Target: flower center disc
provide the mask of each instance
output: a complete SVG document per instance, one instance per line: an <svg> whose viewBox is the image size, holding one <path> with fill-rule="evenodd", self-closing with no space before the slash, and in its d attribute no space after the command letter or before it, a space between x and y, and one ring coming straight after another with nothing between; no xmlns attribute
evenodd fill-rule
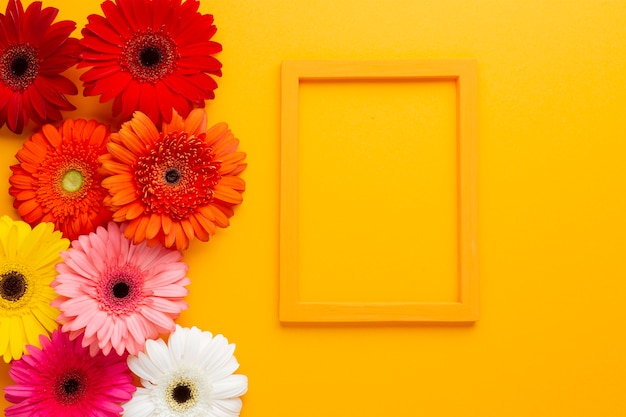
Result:
<svg viewBox="0 0 626 417"><path fill-rule="evenodd" d="M143 32L138 32L130 39L126 43L123 49L120 63L123 69L128 71L132 75L134 79L140 82L149 82L154 83L166 77L174 71L179 57L176 45L170 35L164 32L155 32L150 29Z"/></svg>
<svg viewBox="0 0 626 417"><path fill-rule="evenodd" d="M30 86L37 77L39 68L38 57L36 49L28 45L10 45L0 57L0 77L12 90L21 92Z"/></svg>
<svg viewBox="0 0 626 417"><path fill-rule="evenodd" d="M192 392L190 388L188 386L184 385L178 385L173 389L172 393L172 397L176 402L180 404L185 403L190 400L192 396Z"/></svg>
<svg viewBox="0 0 626 417"><path fill-rule="evenodd" d="M164 177L167 184L172 185L176 185L180 182L181 178L181 174L178 170L174 168L170 168L165 171Z"/></svg>
<svg viewBox="0 0 626 417"><path fill-rule="evenodd" d="M130 291L130 287L127 283L123 282L119 282L115 284L114 285L112 291L115 298L121 299L127 297Z"/></svg>
<svg viewBox="0 0 626 417"><path fill-rule="evenodd" d="M22 274L14 271L10 271L2 275L0 281L0 296L4 299L8 301L17 301L21 299L26 292L27 286L25 278Z"/></svg>
<svg viewBox="0 0 626 417"><path fill-rule="evenodd" d="M62 404L67 405L71 405L77 403L83 396L86 390L86 386L85 375L78 371L70 371L61 375L57 378L54 389L54 394L57 401Z"/></svg>
<svg viewBox="0 0 626 417"><path fill-rule="evenodd" d="M149 68L159 64L162 59L161 51L157 48L152 46L146 46L139 54L139 60L141 64Z"/></svg>
<svg viewBox="0 0 626 417"><path fill-rule="evenodd" d="M28 64L28 60L24 57L19 56L11 62L11 70L12 74L18 77L20 77L24 75L28 69L29 65Z"/></svg>
<svg viewBox="0 0 626 417"><path fill-rule="evenodd" d="M83 183L83 175L78 171L73 169L66 172L63 177L61 181L62 187L66 192L73 193L79 191Z"/></svg>
<svg viewBox="0 0 626 417"><path fill-rule="evenodd" d="M183 377L177 379L170 384L168 390L168 394L166 397L169 407L176 412L183 412L193 407L197 402L199 394L197 387L192 380Z"/></svg>

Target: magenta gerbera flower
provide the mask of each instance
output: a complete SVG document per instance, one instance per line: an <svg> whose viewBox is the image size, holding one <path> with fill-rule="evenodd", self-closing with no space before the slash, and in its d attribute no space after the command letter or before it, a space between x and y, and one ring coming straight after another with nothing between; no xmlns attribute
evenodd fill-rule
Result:
<svg viewBox="0 0 626 417"><path fill-rule="evenodd" d="M72 21L53 22L59 10L51 7L42 8L42 2L32 2L25 11L19 0L9 0L5 14L0 14L0 127L6 123L11 131L20 134L30 118L39 126L62 119L61 110L75 110L74 106L67 100L66 95L76 95L78 90L74 83L60 74L78 62L80 51L78 39L68 38L77 25Z"/></svg>
<svg viewBox="0 0 626 417"><path fill-rule="evenodd" d="M213 99L217 84L213 76L221 76L221 63L213 56L222 49L220 44L211 40L217 29L212 15L198 13L200 2L195 0L147 0L143 1L123 0L106 0L101 5L104 16L94 14L88 17L88 23L82 31L81 45L85 48L78 68L90 67L80 78L84 83L84 94L88 96L100 96L101 103L113 100L113 113L127 120L136 109L146 114L156 124L171 122L173 108L185 118L193 107L204 107L205 100Z"/></svg>
<svg viewBox="0 0 626 417"><path fill-rule="evenodd" d="M83 333L82 346L90 346L91 355L95 355L100 348L106 356L112 349L121 355L126 351L134 356L144 349L145 340L157 338L160 334L170 334L175 328L175 320L189 305L182 299L189 293L185 287L191 282L186 276L188 267L182 260L181 251L166 248L161 245L149 246L145 243L135 244L126 237L118 224L111 222L106 229L102 226L88 235L83 235L72 242L70 249L60 253L63 260L56 267L58 274L51 285L59 295L51 304L62 311L57 320L63 324L62 328L72 339Z"/></svg>
<svg viewBox="0 0 626 417"><path fill-rule="evenodd" d="M39 337L42 347L38 348L31 345L27 347L28 353L19 360L12 362L9 374L16 384L5 387L5 398L13 404L4 411L7 417L35 416L40 417L83 417L87 416L118 417L123 410L121 404L131 399L133 393L136 389L132 382L133 378L126 362L126 357L113 354L106 356L101 353L91 356L88 350L81 346L82 335L71 341L68 334L55 329L50 339L43 335Z"/></svg>

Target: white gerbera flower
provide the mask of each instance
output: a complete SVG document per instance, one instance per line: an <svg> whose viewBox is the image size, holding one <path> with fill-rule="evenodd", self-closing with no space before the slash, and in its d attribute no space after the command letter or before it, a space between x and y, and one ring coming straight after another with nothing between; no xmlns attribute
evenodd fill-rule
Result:
<svg viewBox="0 0 626 417"><path fill-rule="evenodd" d="M176 325L176 329L169 337L168 345L161 339L146 341L145 352L127 358L129 367L140 379L144 388L139 387L129 402L124 405L124 417L222 417L239 416L243 404L239 397L247 391L247 376L233 373L238 369L239 365L233 354L235 347L222 335L213 336L210 332L200 330L196 327L186 328Z"/></svg>

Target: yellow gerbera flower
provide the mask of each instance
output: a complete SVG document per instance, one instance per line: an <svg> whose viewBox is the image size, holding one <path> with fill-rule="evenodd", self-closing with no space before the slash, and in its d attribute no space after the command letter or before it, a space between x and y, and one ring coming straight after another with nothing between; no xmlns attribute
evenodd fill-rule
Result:
<svg viewBox="0 0 626 417"><path fill-rule="evenodd" d="M53 223L41 223L33 228L23 221L15 221L3 215L0 219L0 353L7 364L12 359L19 359L25 351L25 346L29 344L40 347L39 335L50 333L59 326L55 320L59 313L57 309L50 306L50 301L56 297L50 285L56 274L55 265L61 261L60 252L69 248L69 240L62 238L61 232L55 231Z"/></svg>

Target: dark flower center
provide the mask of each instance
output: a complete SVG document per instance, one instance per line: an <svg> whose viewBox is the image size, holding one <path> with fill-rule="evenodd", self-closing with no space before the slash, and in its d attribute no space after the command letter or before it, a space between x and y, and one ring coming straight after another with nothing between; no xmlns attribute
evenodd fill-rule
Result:
<svg viewBox="0 0 626 417"><path fill-rule="evenodd" d="M146 46L139 54L139 60L141 64L149 68L159 64L162 59L161 51L157 47L151 46Z"/></svg>
<svg viewBox="0 0 626 417"><path fill-rule="evenodd" d="M166 400L171 410L175 411L177 413L182 413L194 407L196 404L200 395L197 387L193 380L186 377L180 377L172 381L168 386Z"/></svg>
<svg viewBox="0 0 626 417"><path fill-rule="evenodd" d="M177 185L180 181L181 179L181 175L179 171L175 168L170 168L165 171L165 181L170 185Z"/></svg>
<svg viewBox="0 0 626 417"><path fill-rule="evenodd" d="M39 67L37 50L29 45L11 45L5 49L0 57L0 77L8 87L15 91L22 91L29 87L34 81L38 74Z"/></svg>
<svg viewBox="0 0 626 417"><path fill-rule="evenodd" d="M29 65L28 61L25 57L21 56L16 57L11 64L11 71L14 76L20 77L25 74L28 69Z"/></svg>
<svg viewBox="0 0 626 417"><path fill-rule="evenodd" d="M143 289L144 280L142 271L136 265L130 264L108 267L102 276L97 289L97 298L103 309L111 314L127 314L135 311L144 298Z"/></svg>
<svg viewBox="0 0 626 417"><path fill-rule="evenodd" d="M127 71L132 75L134 79L140 82L147 82L156 83L176 70L176 64L179 57L176 45L172 38L166 33L162 31L156 32L149 29L145 31L135 33L133 37L126 42L123 49L120 61L121 68Z"/></svg>
<svg viewBox="0 0 626 417"><path fill-rule="evenodd" d="M114 283L112 291L115 298L121 299L127 297L130 291L130 286L125 282L119 282L115 284Z"/></svg>
<svg viewBox="0 0 626 417"><path fill-rule="evenodd" d="M186 385L177 385L172 391L172 397L177 403L182 404L188 402L192 397L192 391L190 387Z"/></svg>
<svg viewBox="0 0 626 417"><path fill-rule="evenodd" d="M86 380L85 376L81 371L75 370L71 370L58 376L54 388L54 394L57 401L64 405L72 405L79 401L83 396L86 390Z"/></svg>
<svg viewBox="0 0 626 417"><path fill-rule="evenodd" d="M23 297L26 292L27 286L26 280L23 274L15 271L10 271L1 275L0 284L0 296L4 299L8 301L18 301Z"/></svg>
<svg viewBox="0 0 626 417"><path fill-rule="evenodd" d="M69 395L74 394L79 390L80 386L80 382L76 379L71 378L64 382L62 388L65 393Z"/></svg>

